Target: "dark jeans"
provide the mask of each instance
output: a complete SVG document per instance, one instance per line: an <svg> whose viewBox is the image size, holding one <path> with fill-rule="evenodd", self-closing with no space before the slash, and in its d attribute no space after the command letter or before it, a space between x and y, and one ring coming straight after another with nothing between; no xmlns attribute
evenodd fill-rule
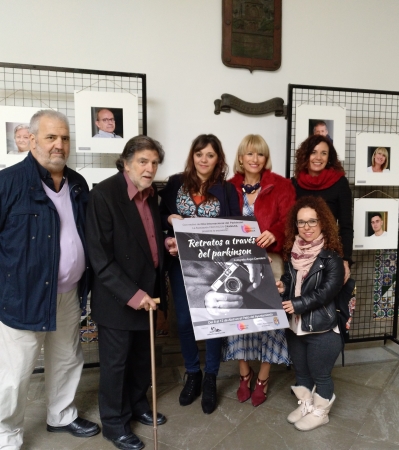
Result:
<svg viewBox="0 0 399 450"><path fill-rule="evenodd" d="M194 373L200 371L199 350L195 338L182 274L179 260L176 257L173 261L169 270L169 275L174 302L176 316L182 354L185 362L185 368L188 373ZM220 366L222 342L222 338L206 339L206 349L205 372L217 375Z"/></svg>
<svg viewBox="0 0 399 450"><path fill-rule="evenodd" d="M303 386L311 390L316 384L316 391L322 398L331 400L334 390L334 384L331 377L331 373L335 362L342 348L342 343L340 335L331 330L324 333L314 333L298 336L290 330L286 329L286 336L289 352L294 365L297 383L298 386Z"/></svg>

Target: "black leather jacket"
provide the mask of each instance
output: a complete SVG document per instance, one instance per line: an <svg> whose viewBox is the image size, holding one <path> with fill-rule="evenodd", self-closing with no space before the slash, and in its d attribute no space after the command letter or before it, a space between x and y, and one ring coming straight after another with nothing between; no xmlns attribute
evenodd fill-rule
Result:
<svg viewBox="0 0 399 450"><path fill-rule="evenodd" d="M282 296L284 300L291 300L296 314L301 314L302 318L302 330L308 332L317 332L330 330L337 325L336 309L334 299L341 289L343 285L344 275L343 259L333 251L322 249L319 254L306 277L303 281L301 291L301 296L295 297L295 288L297 271L292 266L291 262L285 263L285 272L281 278L285 286L285 290Z"/></svg>

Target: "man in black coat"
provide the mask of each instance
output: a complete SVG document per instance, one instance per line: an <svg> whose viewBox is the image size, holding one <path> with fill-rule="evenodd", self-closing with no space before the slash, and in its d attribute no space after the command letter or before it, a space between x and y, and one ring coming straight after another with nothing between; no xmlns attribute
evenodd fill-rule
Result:
<svg viewBox="0 0 399 450"><path fill-rule="evenodd" d="M164 152L159 142L145 136L136 136L128 141L117 163L118 173L95 186L90 195L87 216L87 239L89 255L94 271L91 306L93 320L98 324L100 367L99 406L103 429L103 436L120 449L140 449L145 446L131 430L130 423L131 419L153 426L152 414L146 395L150 382L151 368L150 357L149 308L157 309L153 298L163 297L164 251L164 237L161 227L156 189L152 184L158 165L163 162ZM166 417L158 413L157 425L165 423Z"/></svg>

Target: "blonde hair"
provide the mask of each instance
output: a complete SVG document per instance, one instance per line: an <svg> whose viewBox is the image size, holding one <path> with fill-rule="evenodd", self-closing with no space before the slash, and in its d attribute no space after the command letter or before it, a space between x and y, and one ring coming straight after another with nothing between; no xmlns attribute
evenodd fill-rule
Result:
<svg viewBox="0 0 399 450"><path fill-rule="evenodd" d="M383 170L387 168L388 164L389 155L387 149L384 147L379 147L377 148L376 148L372 156L371 162L373 167L374 167L375 163L375 155L378 153L380 153L385 156L385 161L382 167Z"/></svg>
<svg viewBox="0 0 399 450"><path fill-rule="evenodd" d="M272 164L270 156L270 151L268 145L264 139L259 135L249 134L243 138L238 147L235 159L233 168L233 172L236 173L244 174L244 171L240 163L240 159L250 148L253 152L262 154L266 157L265 170L272 170Z"/></svg>

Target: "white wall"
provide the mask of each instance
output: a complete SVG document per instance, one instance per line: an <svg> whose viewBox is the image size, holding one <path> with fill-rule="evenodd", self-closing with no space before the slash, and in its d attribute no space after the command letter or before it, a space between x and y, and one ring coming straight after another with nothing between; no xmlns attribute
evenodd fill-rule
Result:
<svg viewBox="0 0 399 450"><path fill-rule="evenodd" d="M399 0L283 0L282 67L276 72L255 71L251 74L248 70L227 68L221 63L221 0L71 0L60 2L52 0L15 0L11 1L1 0L2 23L0 29L0 61L5 62L142 73L147 74L148 90L148 134L162 142L168 155L156 178L161 179L182 169L191 142L199 133L214 133L221 139L231 164L238 144L244 135L251 133L263 134L271 149L274 170L283 175L285 168L286 120L269 115L260 117L245 116L236 112L214 116L213 101L226 92L248 101L259 102L278 96L287 101L287 87L288 83L388 90L398 90Z"/></svg>

